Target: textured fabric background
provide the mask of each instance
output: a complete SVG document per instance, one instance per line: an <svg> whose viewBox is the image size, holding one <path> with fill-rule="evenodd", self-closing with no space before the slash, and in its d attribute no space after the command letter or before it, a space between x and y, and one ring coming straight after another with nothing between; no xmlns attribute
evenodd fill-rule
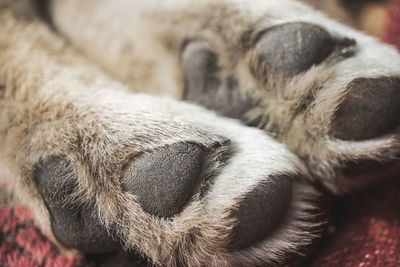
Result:
<svg viewBox="0 0 400 267"><path fill-rule="evenodd" d="M400 0L392 0L390 5L389 14L389 19L386 28L385 33L383 38L385 42L396 46L400 51Z"/></svg>
<svg viewBox="0 0 400 267"><path fill-rule="evenodd" d="M341 211L336 214L336 222L331 232L324 242L319 254L313 261L312 267L318 267L322 266L327 267L333 266L350 267L400 267L400 175L397 176L376 187L360 192L346 199L341 200L336 209Z"/></svg>
<svg viewBox="0 0 400 267"><path fill-rule="evenodd" d="M300 264L297 259L296 265L319 267L339 266L344 267L396 267L400 265L400 170L393 178L378 186L357 193L350 197L338 199L334 215L327 234L315 250L314 255L311 259L300 259ZM30 211L23 207L13 207L7 204L8 199L4 191L0 190L0 266L15 267L54 267L93 266L99 265L106 266L125 266L124 256L113 259L110 255L102 256L94 256L87 258L62 256L54 245L41 234L40 230L32 225ZM383 40L400 48L400 0L392 0L389 12L389 18Z"/></svg>

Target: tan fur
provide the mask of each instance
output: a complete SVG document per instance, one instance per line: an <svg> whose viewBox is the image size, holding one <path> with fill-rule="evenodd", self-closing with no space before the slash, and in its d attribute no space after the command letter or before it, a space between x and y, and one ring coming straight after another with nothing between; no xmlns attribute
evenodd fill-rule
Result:
<svg viewBox="0 0 400 267"><path fill-rule="evenodd" d="M168 266L249 266L280 263L289 254L310 243L314 237L317 223L313 221L315 191L298 176L320 181L333 191L338 192L337 178L344 160L367 159L393 160L399 152L398 131L376 139L359 142L336 140L328 134L333 115L346 92L348 83L356 77L392 76L400 73L400 58L393 48L381 45L374 39L339 24L297 2L288 0L255 0L251 2L242 0L168 1L141 1L53 0L50 8L56 33L37 16L28 0L0 0L0 156L1 176L20 199L34 210L36 220L45 233L56 242L51 230L49 213L32 179L34 166L40 160L53 155L65 155L73 164L73 175L64 178L77 180L78 188L65 202L85 205L94 199L96 209L92 212L123 247L149 258L153 264ZM121 176L125 165L139 154L181 142L189 142L207 146L224 143L227 138L236 152L221 172L205 197L195 194L180 213L172 218L160 218L144 212L135 196L121 189ZM252 75L249 67L258 68L254 63L254 39L268 27L295 21L301 21L323 26L332 36L356 38L359 43L357 56L344 62L326 62L289 79L277 76L266 77L264 84ZM260 99L259 104L245 114L246 119L261 118L260 129L247 127L236 121L189 103L177 102L183 98L184 81L179 56L184 43L191 40L207 41L220 55L219 63L225 75L236 75L243 95ZM268 181L277 173L293 177L293 198L286 216L277 229L263 241L240 252L227 249L236 222L230 213L239 207L242 199L262 181Z"/></svg>

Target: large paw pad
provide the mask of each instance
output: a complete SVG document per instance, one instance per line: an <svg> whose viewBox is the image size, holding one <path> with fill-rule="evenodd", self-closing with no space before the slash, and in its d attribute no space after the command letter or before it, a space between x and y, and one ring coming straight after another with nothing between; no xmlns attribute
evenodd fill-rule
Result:
<svg viewBox="0 0 400 267"><path fill-rule="evenodd" d="M138 200L144 210L151 214L162 217L170 217L179 213L184 205L194 193L195 189L199 184L205 156L205 152L199 145L188 143L178 143L173 145L154 150L155 151L145 152L140 155L135 157L126 167L122 179L122 185L123 189L138 197Z"/></svg>
<svg viewBox="0 0 400 267"><path fill-rule="evenodd" d="M234 233L231 245L233 249L244 249L260 242L271 234L279 225L287 213L292 200L292 186L291 179L282 175L270 178L271 180L263 182L256 187L244 197L240 204L240 206L235 215L237 217L238 223L234 229Z"/></svg>
<svg viewBox="0 0 400 267"><path fill-rule="evenodd" d="M331 134L335 137L344 140L364 140L380 136L389 133L400 125L400 78L396 77L382 77L380 78L359 78L350 83L347 92L336 113L331 125Z"/></svg>
<svg viewBox="0 0 400 267"><path fill-rule="evenodd" d="M310 69L314 65L318 65L328 58L335 50L339 50L345 47L352 46L355 42L349 39L343 39L341 40L333 38L327 31L320 27L312 24L299 22L297 23L290 23L276 26L269 29L264 32L256 39L255 46L255 55L250 65L251 70L254 76L260 81L266 81L267 77L271 77L271 75L278 75L286 79Z"/></svg>

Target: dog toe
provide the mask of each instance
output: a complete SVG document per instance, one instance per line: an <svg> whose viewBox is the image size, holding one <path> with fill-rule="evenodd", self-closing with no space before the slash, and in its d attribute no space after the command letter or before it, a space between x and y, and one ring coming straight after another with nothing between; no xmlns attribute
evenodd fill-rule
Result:
<svg viewBox="0 0 400 267"><path fill-rule="evenodd" d="M256 186L253 190L246 195L240 204L240 206L235 215L238 219L238 223L234 229L233 234L233 238L231 242L231 247L238 250L243 249L256 244L264 239L273 232L285 216L289 208L292 198L292 186L290 178L283 175L273 176L270 181L265 181Z"/></svg>
<svg viewBox="0 0 400 267"><path fill-rule="evenodd" d="M204 150L199 145L188 143L178 143L173 145L157 149L153 151L143 153L132 160L125 169L122 179L122 185L123 189L138 197L138 200L145 211L157 216L164 217L170 217L178 213L193 194L196 186L199 182L205 154Z"/></svg>
<svg viewBox="0 0 400 267"><path fill-rule="evenodd" d="M347 93L342 100L331 124L331 135L339 139L346 140L363 140L377 137L391 132L400 125L400 78L396 77L383 77L379 78L359 78L354 80L349 84Z"/></svg>
<svg viewBox="0 0 400 267"><path fill-rule="evenodd" d="M269 29L264 32L257 38L255 48L255 56L250 65L253 75L260 81L265 81L270 74L281 75L285 79L303 72L309 69L314 65L318 65L329 57L334 51L336 46L349 46L354 45L354 41L349 39L338 40L334 38L325 30L319 26L308 23L295 22L276 26Z"/></svg>

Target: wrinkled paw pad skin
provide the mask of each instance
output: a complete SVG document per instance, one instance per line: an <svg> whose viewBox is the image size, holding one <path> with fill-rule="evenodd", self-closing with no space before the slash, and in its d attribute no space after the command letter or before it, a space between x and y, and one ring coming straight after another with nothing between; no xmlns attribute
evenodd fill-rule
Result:
<svg viewBox="0 0 400 267"><path fill-rule="evenodd" d="M149 152L145 152L138 156L126 166L122 179L122 185L123 189L138 197L138 200L145 211L151 214L161 217L171 217L180 212L184 205L194 193L196 187L200 182L200 176L203 166L205 151L199 146L195 144L189 144L179 143L168 147L162 148Z"/></svg>
<svg viewBox="0 0 400 267"><path fill-rule="evenodd" d="M343 39L341 40L333 38L329 33L319 26L307 23L290 23L282 25L276 26L269 29L259 35L255 42L255 58L251 63L250 67L254 76L260 81L263 81L272 74L275 75L282 75L283 78L288 78L303 72L309 69L313 66L321 63L338 50L354 45L356 41L349 39Z"/></svg>
<svg viewBox="0 0 400 267"><path fill-rule="evenodd" d="M279 225L286 215L292 200L292 187L290 178L283 176L271 177L270 181L264 182L258 185L244 197L240 204L239 208L234 215L237 219L238 222L233 231L233 237L230 246L232 249L241 250L249 247L260 242L271 234Z"/></svg>
<svg viewBox="0 0 400 267"><path fill-rule="evenodd" d="M230 156L231 150L228 139L221 144L216 145L206 148L194 143L177 143L152 150L143 152L133 158L124 168L121 180L121 185L123 190L135 196L145 212L160 217L167 218L171 218L179 214L192 197L197 194L201 196L218 173L220 169L225 165ZM217 161L218 167L214 166Z"/></svg>
<svg viewBox="0 0 400 267"><path fill-rule="evenodd" d="M100 224L99 220L94 212L95 211L93 203L82 206L73 203L71 198L75 185L73 179L74 172L72 163L64 157L58 156L50 156L37 163L34 172L34 178L37 188L45 203L50 214L52 232L59 242L68 247L76 248L82 251L90 253L98 253L115 251L119 248L119 244L115 242L105 228Z"/></svg>
<svg viewBox="0 0 400 267"><path fill-rule="evenodd" d="M382 77L378 78L358 78L352 81L347 88L347 92L342 100L331 124L331 134L336 138L344 140L365 140L381 136L389 133L399 127L400 123L400 77Z"/></svg>

